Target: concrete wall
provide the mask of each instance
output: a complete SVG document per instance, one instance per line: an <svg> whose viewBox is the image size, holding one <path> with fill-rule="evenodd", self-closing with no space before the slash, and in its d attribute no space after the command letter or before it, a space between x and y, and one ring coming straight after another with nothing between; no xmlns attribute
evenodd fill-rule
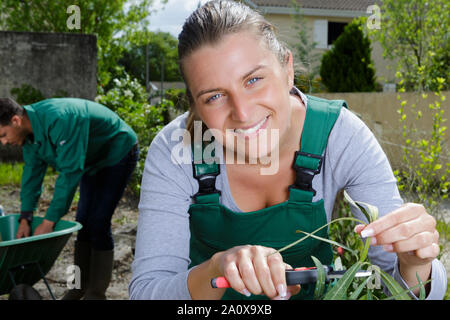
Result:
<svg viewBox="0 0 450 320"><path fill-rule="evenodd" d="M83 98L91 100L95 99L97 88L97 43L96 36L64 33L41 33L0 31L0 97L8 97L15 98L10 91L14 88L19 88L25 84L40 90L45 97L50 97L64 93L65 96ZM4 147L0 145L0 162L21 159L21 149L16 147Z"/></svg>
<svg viewBox="0 0 450 320"><path fill-rule="evenodd" d="M39 90L48 98L60 92L66 92L68 96L93 100L96 96L97 50L96 37L92 35L86 35L63 33L44 33L0 31L0 97L13 97L9 91L13 88L20 87L24 84L30 85Z"/></svg>
<svg viewBox="0 0 450 320"><path fill-rule="evenodd" d="M399 93L377 93L318 93L313 95L329 99L342 99L348 102L349 108L360 117L373 132L389 159L391 164L394 169L402 167L403 163L402 157L403 153L402 146L405 144L402 135L402 126L399 113L396 111L400 109L400 101L407 100L405 107L407 117L407 122L408 138L415 142L420 136L424 139L430 139L433 126L433 116L436 111L428 109L429 104L434 103L438 98L432 93L428 93L426 100L416 93L412 92L400 94L401 100L396 99ZM449 133L447 129L442 146L443 151L441 164L450 163L450 146ZM450 119L450 91L444 92L446 100L441 103L441 107L444 111L443 118ZM416 104L416 110L422 112L422 119L417 119L410 111L413 104ZM448 126L448 121L442 124L442 126ZM413 132L417 129L417 133Z"/></svg>

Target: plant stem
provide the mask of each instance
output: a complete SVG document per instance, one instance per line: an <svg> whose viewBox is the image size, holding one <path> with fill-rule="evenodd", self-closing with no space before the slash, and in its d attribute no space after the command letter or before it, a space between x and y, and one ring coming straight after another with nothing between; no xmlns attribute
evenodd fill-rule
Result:
<svg viewBox="0 0 450 320"><path fill-rule="evenodd" d="M342 217L333 220L326 224L321 227L320 227L311 233L300 239L295 241L288 245L270 254L269 255L269 256L276 253L279 253L288 249L294 246L303 241L309 237L316 233L322 229L332 224L332 223L344 220L350 220L358 222L365 225L367 224L361 220L351 217Z"/></svg>

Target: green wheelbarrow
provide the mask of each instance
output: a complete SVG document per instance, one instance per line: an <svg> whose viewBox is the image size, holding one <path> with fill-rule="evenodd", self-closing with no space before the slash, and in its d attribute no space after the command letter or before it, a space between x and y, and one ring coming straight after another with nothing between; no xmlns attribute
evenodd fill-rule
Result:
<svg viewBox="0 0 450 320"><path fill-rule="evenodd" d="M0 295L10 293L18 284L32 286L42 278L51 296L55 301L55 297L45 277L50 270L52 266L73 232L80 230L82 228L81 223L61 220L55 225L53 232L46 234L17 239L15 237L19 224L18 219L20 214L8 214L10 215L0 216ZM32 232L42 221L43 217L34 217L32 224Z"/></svg>

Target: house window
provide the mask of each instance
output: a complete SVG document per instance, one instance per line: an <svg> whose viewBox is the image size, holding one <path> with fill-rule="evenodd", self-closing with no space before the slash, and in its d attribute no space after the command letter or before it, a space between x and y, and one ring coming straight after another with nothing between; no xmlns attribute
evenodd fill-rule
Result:
<svg viewBox="0 0 450 320"><path fill-rule="evenodd" d="M331 22L327 20L320 20L314 20L314 42L316 42L316 48L320 48L324 49L326 48L330 48L332 44L339 36L343 32L344 28L348 23L335 22Z"/></svg>
<svg viewBox="0 0 450 320"><path fill-rule="evenodd" d="M333 44L334 41L343 33L344 29L344 28L347 24L348 23L334 22L328 22L328 30L327 43L329 46Z"/></svg>
<svg viewBox="0 0 450 320"><path fill-rule="evenodd" d="M314 23L314 41L316 44L316 48L327 48L328 27L328 21L326 20L315 20Z"/></svg>

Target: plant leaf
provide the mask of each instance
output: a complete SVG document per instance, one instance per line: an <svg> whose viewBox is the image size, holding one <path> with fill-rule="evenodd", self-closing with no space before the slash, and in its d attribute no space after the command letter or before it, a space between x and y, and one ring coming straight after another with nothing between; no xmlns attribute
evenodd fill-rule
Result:
<svg viewBox="0 0 450 320"><path fill-rule="evenodd" d="M374 276L370 276L362 283L361 283L349 297L348 300L356 300L366 285L367 285L368 281L372 279L373 277Z"/></svg>
<svg viewBox="0 0 450 320"><path fill-rule="evenodd" d="M354 201L348 194L344 189L344 196L347 201L356 208L360 210L366 217L369 223L370 223L378 219L379 212L377 207L367 203L360 201Z"/></svg>
<svg viewBox="0 0 450 320"><path fill-rule="evenodd" d="M410 290L405 291L403 287L395 281L396 280L384 271L380 269L380 274L383 281L385 285L394 298L400 300L411 300L411 297L406 293Z"/></svg>
<svg viewBox="0 0 450 320"><path fill-rule="evenodd" d="M409 298L408 292L409 293L412 289L413 290L421 286L421 284L418 284L414 286L407 289L403 289L403 291L402 291L397 294L386 298L381 300L393 300L402 295L407 294ZM424 285L432 281L432 279L430 279L422 283ZM411 296L409 300L412 300Z"/></svg>
<svg viewBox="0 0 450 320"><path fill-rule="evenodd" d="M320 261L316 258L316 257L312 256L311 257L315 264L317 269L317 280L315 286L314 295L314 299L319 300L322 295L324 291L325 287L325 283L326 277L324 267Z"/></svg>
<svg viewBox="0 0 450 320"><path fill-rule="evenodd" d="M416 273L416 277L419 283L420 287L420 291L419 300L425 300L426 295L425 288L424 284L420 278L417 272Z"/></svg>
<svg viewBox="0 0 450 320"><path fill-rule="evenodd" d="M307 235L309 238L309 236L322 241L338 246L339 246L346 250L350 252L356 257L358 258L358 256L355 250L353 250L346 246L342 244L332 240L318 236L315 235L311 233L306 232L301 230L297 230L297 232L303 233Z"/></svg>
<svg viewBox="0 0 450 320"><path fill-rule="evenodd" d="M357 261L350 269L348 269L342 277L327 293L322 300L346 300L346 293L349 287L353 281L356 274L361 266L361 262Z"/></svg>
<svg viewBox="0 0 450 320"><path fill-rule="evenodd" d="M373 297L372 290L368 289L367 292L367 300L373 300Z"/></svg>
<svg viewBox="0 0 450 320"><path fill-rule="evenodd" d="M366 259L370 245L370 237L368 237L365 242L360 254L360 262L362 263Z"/></svg>

